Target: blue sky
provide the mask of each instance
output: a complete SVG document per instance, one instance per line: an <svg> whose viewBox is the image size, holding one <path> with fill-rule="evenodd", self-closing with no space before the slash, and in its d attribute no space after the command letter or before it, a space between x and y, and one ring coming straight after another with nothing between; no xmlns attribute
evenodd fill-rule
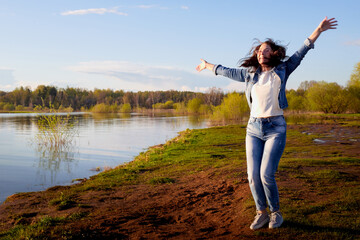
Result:
<svg viewBox="0 0 360 240"><path fill-rule="evenodd" d="M194 69L202 57L212 63L219 63L229 67L236 67L238 60L246 56L252 46L254 38L262 40L268 37L279 40L287 46L287 54L290 55L297 50L325 16L336 17L339 22L338 29L324 32L316 42L315 49L309 52L300 66L290 77L287 87L297 89L301 81L310 80L336 82L343 86L347 83L356 63L360 62L360 22L359 18L360 0L325 1L257 0L259 1L241 0L207 1L203 0L183 1L130 0L123 1L117 0L97 1L91 0L0 0L0 90L10 91L20 86L29 86L33 89L42 84L60 87L77 87L91 90L95 88L134 91L175 89L180 90L205 91L210 87L218 87L225 91L244 90L243 84L217 76L205 71L199 73Z"/></svg>

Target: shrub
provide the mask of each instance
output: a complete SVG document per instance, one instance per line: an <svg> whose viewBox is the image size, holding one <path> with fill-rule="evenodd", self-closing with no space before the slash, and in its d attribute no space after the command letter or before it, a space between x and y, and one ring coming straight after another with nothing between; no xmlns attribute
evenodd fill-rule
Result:
<svg viewBox="0 0 360 240"><path fill-rule="evenodd" d="M109 106L104 103L99 103L101 104L96 104L91 110L91 112L98 113L106 113L110 112L110 106Z"/></svg>
<svg viewBox="0 0 360 240"><path fill-rule="evenodd" d="M163 103L157 103L152 105L153 109L165 109L165 104Z"/></svg>
<svg viewBox="0 0 360 240"><path fill-rule="evenodd" d="M184 102L178 102L180 103L175 103L173 104L173 108L174 108L176 113L181 114L183 114L187 112L186 106Z"/></svg>
<svg viewBox="0 0 360 240"><path fill-rule="evenodd" d="M113 104L112 106L111 104L108 110L112 113L117 113L119 110L119 106L117 104Z"/></svg>
<svg viewBox="0 0 360 240"><path fill-rule="evenodd" d="M351 100L349 106L349 110L356 113L360 113L360 86L349 86L347 89L349 93L349 96Z"/></svg>
<svg viewBox="0 0 360 240"><path fill-rule="evenodd" d="M70 106L66 108L61 105L60 105L58 109L58 112L72 112L75 110Z"/></svg>
<svg viewBox="0 0 360 240"><path fill-rule="evenodd" d="M23 111L25 109L24 106L20 105L17 105L15 108L16 111Z"/></svg>
<svg viewBox="0 0 360 240"><path fill-rule="evenodd" d="M43 110L43 107L41 105L37 105L32 109L37 112L38 112Z"/></svg>
<svg viewBox="0 0 360 240"><path fill-rule="evenodd" d="M6 103L3 107L3 110L7 111L11 111L15 110L15 106L14 105L10 103Z"/></svg>
<svg viewBox="0 0 360 240"><path fill-rule="evenodd" d="M202 104L201 106L200 104L199 113L203 115L207 115L212 114L213 105L212 107L212 105Z"/></svg>
<svg viewBox="0 0 360 240"><path fill-rule="evenodd" d="M170 100L168 101L166 101L164 105L164 108L167 109L173 109L174 102Z"/></svg>
<svg viewBox="0 0 360 240"><path fill-rule="evenodd" d="M288 110L299 111L307 110L306 109L306 98L300 95L294 90L291 90L286 93L286 94L288 102Z"/></svg>
<svg viewBox="0 0 360 240"><path fill-rule="evenodd" d="M192 114L199 114L200 112L200 107L203 102L201 99L197 98L194 98L188 102L187 107L187 111Z"/></svg>
<svg viewBox="0 0 360 240"><path fill-rule="evenodd" d="M212 118L213 121L223 121L236 120L240 120L245 114L249 112L249 109L245 94L241 94L234 92L232 93L227 95L219 106L215 107Z"/></svg>
<svg viewBox="0 0 360 240"><path fill-rule="evenodd" d="M121 108L120 112L125 113L131 113L131 105L128 103L126 103L122 105Z"/></svg>
<svg viewBox="0 0 360 240"><path fill-rule="evenodd" d="M154 109L173 109L174 102L169 100L170 101L168 101L164 103L157 103L152 105Z"/></svg>
<svg viewBox="0 0 360 240"><path fill-rule="evenodd" d="M351 75L350 79L347 84L347 88L350 95L351 100L350 107L349 105L350 110L356 113L359 113L360 111L360 62L358 63L357 63L352 74Z"/></svg>

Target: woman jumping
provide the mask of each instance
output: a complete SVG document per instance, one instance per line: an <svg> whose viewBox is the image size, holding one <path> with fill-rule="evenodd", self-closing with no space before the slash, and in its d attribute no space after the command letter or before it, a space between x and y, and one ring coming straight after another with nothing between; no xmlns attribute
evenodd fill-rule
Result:
<svg viewBox="0 0 360 240"><path fill-rule="evenodd" d="M289 76L298 66L308 51L313 48L315 42L322 32L331 29L336 29L337 21L333 18L329 19L326 17L306 40L301 48L285 61L283 61L286 57L286 49L269 38L264 42L260 42L250 53L250 57L246 58L241 61L240 68L227 68L221 65L215 65L201 59L202 62L196 68L199 72L205 69L211 70L217 75L221 75L246 84L245 94L251 111L247 127L246 142L247 171L250 188L256 205L257 213L253 222L249 227L254 230L259 229L269 222L269 228L279 228L283 222L283 218L280 212L279 195L275 177L279 162L285 148L286 136L286 123L283 115L283 111L288 105L285 93L286 84ZM270 216L266 209L269 204Z"/></svg>

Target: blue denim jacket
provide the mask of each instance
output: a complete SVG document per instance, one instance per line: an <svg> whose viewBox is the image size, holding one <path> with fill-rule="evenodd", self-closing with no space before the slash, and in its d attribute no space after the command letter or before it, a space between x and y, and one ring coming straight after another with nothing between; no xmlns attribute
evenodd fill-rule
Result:
<svg viewBox="0 0 360 240"><path fill-rule="evenodd" d="M280 78L281 84L279 91L279 105L282 110L288 107L288 104L285 93L286 84L289 76L299 65L302 60L306 54L310 49L314 48L314 44L309 41L311 40L306 39L303 46L290 57L289 59L275 67L271 70L274 77L276 78ZM246 88L245 93L250 109L251 109L252 100L251 95L251 90L253 86L258 80L259 74L261 73L261 69L259 68L254 72L250 72L248 68L227 68L220 65L215 65L213 69L215 75L221 75L237 81L244 82L246 83Z"/></svg>

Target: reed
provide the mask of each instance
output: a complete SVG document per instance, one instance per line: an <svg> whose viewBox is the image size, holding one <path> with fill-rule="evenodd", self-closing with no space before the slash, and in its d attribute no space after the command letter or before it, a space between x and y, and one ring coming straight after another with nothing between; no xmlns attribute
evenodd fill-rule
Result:
<svg viewBox="0 0 360 240"><path fill-rule="evenodd" d="M68 113L64 114L65 113L60 113L54 109L53 104L52 106L50 102L50 113L45 113L38 118L37 124L39 131L36 137L36 141L39 145L52 148L58 148L71 145L74 140L75 136L78 134L75 128L76 119Z"/></svg>

